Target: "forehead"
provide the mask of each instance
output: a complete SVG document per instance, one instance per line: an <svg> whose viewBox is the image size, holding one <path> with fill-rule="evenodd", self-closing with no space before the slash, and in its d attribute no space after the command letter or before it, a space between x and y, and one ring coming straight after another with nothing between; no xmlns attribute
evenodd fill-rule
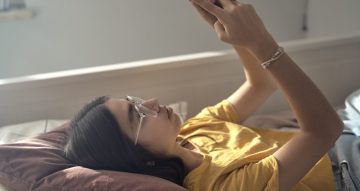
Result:
<svg viewBox="0 0 360 191"><path fill-rule="evenodd" d="M121 130L123 131L129 135L130 133L130 128L129 128L131 124L129 123L128 116L128 111L129 103L126 99L122 99L110 98L105 104L109 109L115 117L117 121L120 125Z"/></svg>

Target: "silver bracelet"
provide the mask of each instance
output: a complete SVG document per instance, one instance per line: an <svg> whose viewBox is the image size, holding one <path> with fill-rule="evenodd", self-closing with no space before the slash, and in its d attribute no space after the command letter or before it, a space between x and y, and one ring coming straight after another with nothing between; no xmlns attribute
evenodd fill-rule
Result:
<svg viewBox="0 0 360 191"><path fill-rule="evenodd" d="M277 51L276 51L270 59L262 63L261 66L265 69L267 69L270 65L273 62L280 58L284 53L284 48L282 47L278 47Z"/></svg>

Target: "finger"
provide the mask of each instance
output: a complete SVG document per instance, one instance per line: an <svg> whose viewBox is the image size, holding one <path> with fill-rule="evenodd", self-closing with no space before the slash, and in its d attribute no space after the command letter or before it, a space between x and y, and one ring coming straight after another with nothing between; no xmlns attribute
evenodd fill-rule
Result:
<svg viewBox="0 0 360 191"><path fill-rule="evenodd" d="M213 3L207 0L193 0L191 1L195 3L205 10L216 17L216 18L221 19L225 18L224 17L224 13L223 9L217 6Z"/></svg>
<svg viewBox="0 0 360 191"><path fill-rule="evenodd" d="M220 40L224 41L226 38L226 31L223 24L219 21L216 21L214 25L215 32L216 32Z"/></svg>
<svg viewBox="0 0 360 191"><path fill-rule="evenodd" d="M221 4L224 9L229 10L235 7L236 5L233 3L237 1L235 0L218 0Z"/></svg>
<svg viewBox="0 0 360 191"><path fill-rule="evenodd" d="M212 15L208 12L195 3L192 2L192 4L200 15L202 16L200 17L203 17L208 24L213 27L215 23L217 20L217 18L213 15Z"/></svg>

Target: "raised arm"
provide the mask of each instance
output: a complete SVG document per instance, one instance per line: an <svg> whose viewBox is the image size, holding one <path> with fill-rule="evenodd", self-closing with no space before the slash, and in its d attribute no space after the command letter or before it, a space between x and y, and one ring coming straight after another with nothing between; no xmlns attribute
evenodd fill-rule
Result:
<svg viewBox="0 0 360 191"><path fill-rule="evenodd" d="M311 80L293 61L287 54L284 54L268 68L263 70L272 77L284 94L299 123L300 128L300 132L272 155L277 159L279 166L279 185L281 191L290 190L316 163L333 145L343 129L343 124L337 114L321 92ZM220 39L235 46L247 49L259 61L258 64L267 60L274 54L278 46L266 29L262 22L251 5L240 3L230 0L220 0L223 9L216 6L208 0L192 0L195 7L199 12L214 29ZM239 101L239 111L242 108Z"/></svg>
<svg viewBox="0 0 360 191"><path fill-rule="evenodd" d="M343 124L334 110L320 91L316 86L296 64L292 60L289 56L285 54L270 67L268 71L277 81L298 121L300 128L300 132L272 155L278 160L279 166L279 180L280 190L290 190L292 186L296 184L316 163L319 159L329 151L341 133L343 128ZM262 53L266 51L260 49L254 52L262 62L268 57ZM271 49L274 45L269 44L262 47Z"/></svg>
<svg viewBox="0 0 360 191"><path fill-rule="evenodd" d="M239 57L243 66L243 70L245 74L246 80L234 93L227 98L235 107L237 110L239 115L239 119L238 123L241 123L252 114L278 89L277 84L267 71L264 71L260 65L260 61L246 48L236 45L232 45L239 56ZM196 4L193 4L202 17L215 29L215 23L217 22L217 18ZM214 2L214 0L210 0L210 2ZM218 1L216 4L220 4Z"/></svg>
<svg viewBox="0 0 360 191"><path fill-rule="evenodd" d="M240 47L234 46L234 48L240 57L243 68L245 74L246 80L228 99L235 107L237 110L239 115L239 119L238 123L241 123L252 114L256 111L256 109L262 105L278 88L276 83L267 71L262 68L258 59L248 50Z"/></svg>

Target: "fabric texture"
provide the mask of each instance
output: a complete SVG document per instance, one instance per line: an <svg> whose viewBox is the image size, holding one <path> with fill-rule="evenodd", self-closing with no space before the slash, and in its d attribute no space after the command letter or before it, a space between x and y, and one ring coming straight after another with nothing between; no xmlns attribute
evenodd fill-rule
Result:
<svg viewBox="0 0 360 191"><path fill-rule="evenodd" d="M337 110L338 115L342 120L344 124L344 129L342 134L336 142L334 148L329 152L332 160L332 166L337 180L337 190L360 190L360 137L360 88L350 94L345 100L345 108Z"/></svg>
<svg viewBox="0 0 360 191"><path fill-rule="evenodd" d="M360 135L360 89L358 89L350 94L346 99L345 102L345 109L339 110L338 109L338 113L342 120L345 126L345 130L346 130L353 133L354 134L359 137Z"/></svg>
<svg viewBox="0 0 360 191"><path fill-rule="evenodd" d="M359 161L360 155L360 141L359 137L355 136L354 134L350 134L345 132L339 138L336 142L334 146L329 153L334 171L337 178L337 190L341 190L354 191L360 190L360 159Z"/></svg>
<svg viewBox="0 0 360 191"><path fill-rule="evenodd" d="M50 132L41 135L35 138L16 143L10 144L0 145L0 184L15 190L53 191L58 190L64 191L71 190L84 190L89 191L93 190L122 191L157 191L162 190L187 191L184 188L166 180L160 178L144 175L113 171L98 170L94 170L74 165L65 158L63 153L64 139L66 135L65 131L68 127L67 123Z"/></svg>
<svg viewBox="0 0 360 191"><path fill-rule="evenodd" d="M71 164L61 156L63 155L59 152L63 146L64 129L68 127L66 123L55 130L46 134L40 136L35 139L27 140L20 143L4 145L0 145L0 184L18 190L105 190L129 190L133 191L152 190L181 190L185 191L186 189L161 179L148 176L136 175L128 173L107 171L96 171ZM280 129L284 127L294 129L298 128L297 122L291 111L276 115L255 115L251 116L243 122L242 126L237 126L237 128L245 128L250 127L249 129L262 136L268 135L267 137L276 135L279 146L291 137L292 133L286 133L280 134L276 131L263 130L259 128L271 128ZM210 107L204 110L196 117L189 120L185 127L190 125L192 120L198 120L203 113L205 117L200 126L204 126L208 119L210 122L219 121L215 116L221 116L225 112L231 111L229 115L223 119L230 124L232 120L236 121L236 117L232 116L237 112L227 103L223 103L216 107ZM192 177L206 170L207 166L213 158L208 156L205 161L199 168L195 169L198 173L192 173L188 175L187 179L192 179ZM187 127L187 135L194 134L199 134L195 127ZM272 164L273 160L268 157L259 166L266 164ZM309 173L303 180L311 179L315 172L313 168L313 173ZM185 181L186 184L196 187L197 183ZM313 186L302 190L316 190ZM308 186L303 183L299 183L304 187ZM327 184L319 180L322 185ZM316 179L312 184L316 185ZM222 125L225 121L218 123ZM323 177L321 172L319 178ZM218 109L220 106L225 109ZM332 190L330 189L319 189L322 190ZM211 111L216 113L209 113Z"/></svg>
<svg viewBox="0 0 360 191"><path fill-rule="evenodd" d="M267 190L278 190L278 165L276 160L272 155L275 151L290 139L296 132L281 132L277 130L244 126L237 124L238 118L237 112L230 102L225 100L216 105L203 109L200 113L186 122L183 127L180 133L182 138L187 139L204 155L205 159L202 164L187 175L184 182L184 186L193 191L203 191L250 190L254 191ZM335 184L330 161L328 155L324 155L318 162L303 178L300 182L293 187L292 191L326 190L329 191L335 190Z"/></svg>

